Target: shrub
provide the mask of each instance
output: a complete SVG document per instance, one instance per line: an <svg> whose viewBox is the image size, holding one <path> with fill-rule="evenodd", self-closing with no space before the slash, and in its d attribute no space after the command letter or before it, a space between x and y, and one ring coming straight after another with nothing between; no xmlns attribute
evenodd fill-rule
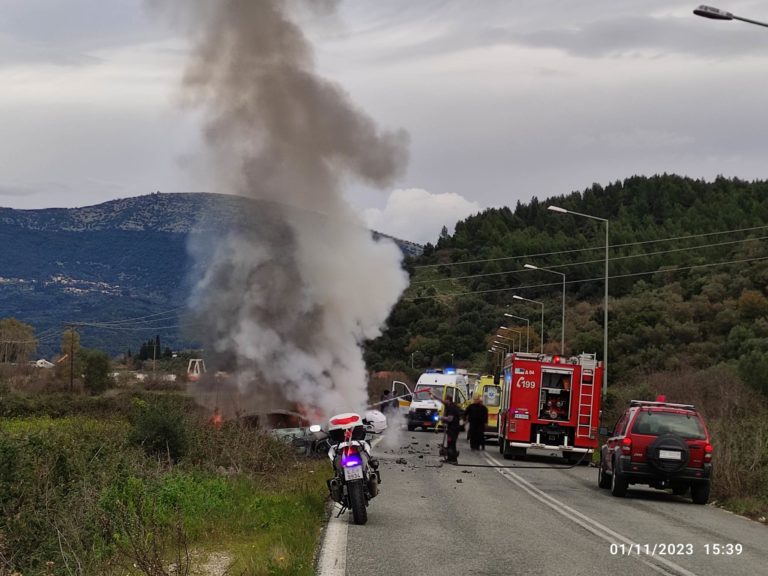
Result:
<svg viewBox="0 0 768 576"><path fill-rule="evenodd" d="M170 460L177 461L186 455L189 445L189 425L183 413L177 405L165 399L151 403L137 399L134 403L134 411L131 418L132 427L128 438L135 444L140 445L148 455L159 457L166 457Z"/></svg>
<svg viewBox="0 0 768 576"><path fill-rule="evenodd" d="M83 362L83 383L86 389L92 394L98 394L103 392L109 387L111 380L109 373L110 369L110 360L106 353L98 350L83 350L81 354Z"/></svg>

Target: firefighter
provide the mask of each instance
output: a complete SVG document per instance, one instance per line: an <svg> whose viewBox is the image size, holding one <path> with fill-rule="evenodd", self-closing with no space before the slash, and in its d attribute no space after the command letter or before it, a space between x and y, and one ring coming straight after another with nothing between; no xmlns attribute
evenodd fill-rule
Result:
<svg viewBox="0 0 768 576"><path fill-rule="evenodd" d="M468 423L470 443L471 448L473 451L485 449L485 430L488 420L488 409L483 403L481 396L477 396L472 404L466 409L465 418Z"/></svg>
<svg viewBox="0 0 768 576"><path fill-rule="evenodd" d="M453 402L453 398L448 394L443 400L444 407L442 419L446 426L446 457L445 462L450 463L457 464L458 452L456 446L461 427L460 420L463 414L461 409Z"/></svg>

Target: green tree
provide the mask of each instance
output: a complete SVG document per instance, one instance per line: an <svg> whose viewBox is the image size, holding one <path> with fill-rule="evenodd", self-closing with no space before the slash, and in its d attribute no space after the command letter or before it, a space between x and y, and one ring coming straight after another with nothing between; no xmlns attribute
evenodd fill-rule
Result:
<svg viewBox="0 0 768 576"><path fill-rule="evenodd" d="M111 367L108 355L102 351L85 349L81 353L83 368L83 382L86 389L93 394L98 394L103 392L109 387L110 381L110 377L109 373Z"/></svg>
<svg viewBox="0 0 768 576"><path fill-rule="evenodd" d="M10 362L19 363L26 363L29 359L37 350L37 341L34 336L34 328L12 317L0 320L0 362L6 363Z"/></svg>
<svg viewBox="0 0 768 576"><path fill-rule="evenodd" d="M741 357L738 366L738 373L742 380L751 388L768 396L768 355L757 351L753 351Z"/></svg>
<svg viewBox="0 0 768 576"><path fill-rule="evenodd" d="M762 293L754 290L745 290L739 299L738 306L741 313L745 318L752 319L764 317L768 312L768 301Z"/></svg>

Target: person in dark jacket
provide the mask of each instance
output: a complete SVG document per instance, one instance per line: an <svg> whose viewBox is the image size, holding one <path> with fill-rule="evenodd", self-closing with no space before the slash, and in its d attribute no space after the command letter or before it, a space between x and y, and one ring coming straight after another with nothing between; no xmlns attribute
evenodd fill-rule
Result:
<svg viewBox="0 0 768 576"><path fill-rule="evenodd" d="M453 398L448 395L442 401L444 406L442 419L446 427L446 462L456 464L459 453L457 449L457 441L461 428L460 420L463 415L463 411L453 402Z"/></svg>
<svg viewBox="0 0 768 576"><path fill-rule="evenodd" d="M469 425L469 435L471 450L485 450L485 430L488 420L488 409L484 405L481 397L477 397L471 405L467 408L465 417Z"/></svg>
<svg viewBox="0 0 768 576"><path fill-rule="evenodd" d="M380 411L386 415L390 413L393 406L391 399L392 398L390 390L385 390L382 394L380 399L379 406Z"/></svg>

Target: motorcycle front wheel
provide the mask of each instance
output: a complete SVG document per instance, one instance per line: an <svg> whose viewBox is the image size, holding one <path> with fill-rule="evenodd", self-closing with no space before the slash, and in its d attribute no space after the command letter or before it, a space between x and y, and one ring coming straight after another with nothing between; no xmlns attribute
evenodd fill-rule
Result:
<svg viewBox="0 0 768 576"><path fill-rule="evenodd" d="M363 483L359 481L348 483L348 492L354 523L358 525L364 525L367 521L367 511Z"/></svg>

